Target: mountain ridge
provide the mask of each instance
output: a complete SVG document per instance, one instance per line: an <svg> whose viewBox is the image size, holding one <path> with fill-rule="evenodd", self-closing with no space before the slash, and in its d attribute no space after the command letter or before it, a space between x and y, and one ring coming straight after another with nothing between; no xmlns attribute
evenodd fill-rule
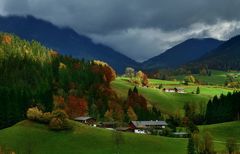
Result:
<svg viewBox="0 0 240 154"><path fill-rule="evenodd" d="M38 41L44 45L55 50L56 50L62 54L66 55L70 55L77 58L83 58L89 60L95 59L104 61L108 63L119 73L123 73L126 67L130 66L131 67L138 68L139 63L107 46L100 44L94 43L91 39L86 36L79 34L72 29L67 27L61 28L47 21L30 16L21 17L19 16L8 16L6 17L0 16L0 31L11 33L13 33L27 40L34 40Z"/></svg>
<svg viewBox="0 0 240 154"><path fill-rule="evenodd" d="M165 68L167 67L172 68L176 68L182 65L197 59L214 49L224 42L211 38L203 38L199 39L195 38L191 38L167 50L163 53L157 56L151 58L143 63L143 68L147 69L160 68Z"/></svg>
<svg viewBox="0 0 240 154"><path fill-rule="evenodd" d="M211 69L226 70L240 70L240 35L236 35L225 42L215 49L210 52L206 54L202 57L188 64L193 66L193 65L197 66L204 65Z"/></svg>

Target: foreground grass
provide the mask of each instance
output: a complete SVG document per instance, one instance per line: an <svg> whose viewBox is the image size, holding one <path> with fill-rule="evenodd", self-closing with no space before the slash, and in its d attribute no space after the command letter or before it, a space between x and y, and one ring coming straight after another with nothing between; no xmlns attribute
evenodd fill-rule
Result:
<svg viewBox="0 0 240 154"><path fill-rule="evenodd" d="M183 111L183 107L186 102L189 102L199 104L205 104L207 103L209 99L213 98L214 95L227 94L228 92L232 92L232 90L223 88L224 87L210 86L200 86L200 89L201 93L197 95L198 94L193 94L190 92L195 92L198 85L193 85L185 86L180 84L180 82L174 81L166 81L160 80L150 79L150 83L151 85L158 84L163 84L164 89L165 88L169 88L180 87L184 88L187 93L186 94L170 93L166 93L161 90L154 88L138 87L139 92L146 98L149 102L158 106L162 112L166 113L171 114L178 112L182 113ZM128 91L129 88L133 88L135 86L127 81L126 82L126 78L119 78L112 82L112 86L119 96L123 98L124 99L126 99Z"/></svg>
<svg viewBox="0 0 240 154"><path fill-rule="evenodd" d="M74 122L72 122L74 129L70 131L65 131L57 132L51 131L44 125L35 123L28 121L23 121L11 127L6 129L0 130L0 144L13 149L18 153L26 153L30 151L34 154L69 154L67 153L76 154L110 154L117 153L116 145L114 139L112 131L104 129L90 127ZM185 154L187 149L187 139L179 139L156 136L143 135L139 135L131 133L123 133L123 142L120 146L120 153L137 154L157 154L161 153L168 154L175 154L173 153Z"/></svg>

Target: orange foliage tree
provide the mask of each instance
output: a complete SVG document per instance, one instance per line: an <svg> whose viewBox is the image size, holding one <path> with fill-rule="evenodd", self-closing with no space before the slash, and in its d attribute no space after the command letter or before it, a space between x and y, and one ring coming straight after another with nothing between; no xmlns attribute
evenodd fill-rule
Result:
<svg viewBox="0 0 240 154"><path fill-rule="evenodd" d="M95 60L93 63L95 64L94 69L95 72L98 73L103 73L104 77L104 80L108 83L109 83L114 80L115 80L116 76L116 73L114 69L106 63L104 62Z"/></svg>
<svg viewBox="0 0 240 154"><path fill-rule="evenodd" d="M135 92L130 89L129 88L128 97L126 103L129 108L130 105L133 109L137 107L141 107L142 109L147 110L147 101L142 95L137 93L138 92Z"/></svg>
<svg viewBox="0 0 240 154"><path fill-rule="evenodd" d="M12 37L9 35L4 35L2 38L2 43L7 44L11 44L12 40Z"/></svg>
<svg viewBox="0 0 240 154"><path fill-rule="evenodd" d="M130 120L133 121L137 120L138 118L135 112L131 106L129 106L127 112L127 114Z"/></svg>

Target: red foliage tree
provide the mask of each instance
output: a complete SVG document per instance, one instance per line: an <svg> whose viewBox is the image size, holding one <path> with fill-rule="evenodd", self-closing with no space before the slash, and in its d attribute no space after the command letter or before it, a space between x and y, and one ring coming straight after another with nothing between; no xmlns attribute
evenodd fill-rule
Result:
<svg viewBox="0 0 240 154"><path fill-rule="evenodd" d="M80 98L76 96L71 95L69 96L68 97L68 101L66 109L66 111L71 118L77 117L79 116L83 116L87 114L88 112L88 105L87 101L83 98Z"/></svg>
<svg viewBox="0 0 240 154"><path fill-rule="evenodd" d="M140 107L146 110L147 110L147 100L140 94L133 92L132 91L128 97L127 101L126 103L128 108L130 106L134 109L139 106Z"/></svg>

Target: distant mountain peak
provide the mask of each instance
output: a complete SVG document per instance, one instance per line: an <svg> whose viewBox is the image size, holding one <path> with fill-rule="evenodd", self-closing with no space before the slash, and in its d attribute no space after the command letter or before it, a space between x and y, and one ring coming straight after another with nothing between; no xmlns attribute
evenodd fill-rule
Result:
<svg viewBox="0 0 240 154"><path fill-rule="evenodd" d="M207 67L212 69L227 70L240 70L240 35L238 35L233 37L227 41L223 43L215 49L210 52L206 53L205 55L198 59L194 61L189 64L187 64L189 67L194 66L198 66L205 65L209 66Z"/></svg>
<svg viewBox="0 0 240 154"><path fill-rule="evenodd" d="M208 52L216 48L224 42L211 38L191 38L167 50L163 53L148 60L143 63L143 68L148 69L167 68L175 68L194 60L195 60L199 58Z"/></svg>

